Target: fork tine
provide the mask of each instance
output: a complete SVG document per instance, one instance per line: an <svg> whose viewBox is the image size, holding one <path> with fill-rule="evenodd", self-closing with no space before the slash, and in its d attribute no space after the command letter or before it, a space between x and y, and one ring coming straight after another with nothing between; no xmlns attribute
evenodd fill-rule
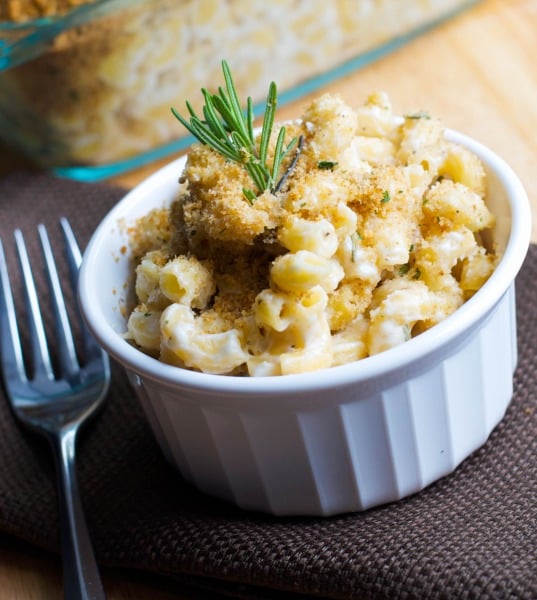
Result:
<svg viewBox="0 0 537 600"><path fill-rule="evenodd" d="M70 272L74 287L76 287L76 283L78 278L78 270L82 261L82 257L76 238L68 220L64 217L60 217L60 225L65 239Z"/></svg>
<svg viewBox="0 0 537 600"><path fill-rule="evenodd" d="M51 291L56 324L56 332L58 344L58 356L62 374L69 376L76 374L79 370L78 360L62 289L54 257L51 246L45 226L41 224L37 227L47 271L47 276Z"/></svg>
<svg viewBox="0 0 537 600"><path fill-rule="evenodd" d="M5 382L18 381L26 381L26 375L24 367L24 362L16 319L16 315L3 245L0 238L0 320L1 364Z"/></svg>
<svg viewBox="0 0 537 600"><path fill-rule="evenodd" d="M23 235L20 229L16 229L14 234L23 280L27 307L34 368L34 374L33 378L36 380L44 378L50 380L54 379L54 375L48 349L45 330L39 306L38 297L31 266Z"/></svg>
<svg viewBox="0 0 537 600"><path fill-rule="evenodd" d="M60 220L60 225L64 237L69 268L72 286L76 293L77 289L79 269L82 261L82 255L75 235L68 220L64 216ZM102 350L90 333L80 313L78 301L76 307L81 326L81 330L84 340L85 357L87 362L93 358L104 358Z"/></svg>

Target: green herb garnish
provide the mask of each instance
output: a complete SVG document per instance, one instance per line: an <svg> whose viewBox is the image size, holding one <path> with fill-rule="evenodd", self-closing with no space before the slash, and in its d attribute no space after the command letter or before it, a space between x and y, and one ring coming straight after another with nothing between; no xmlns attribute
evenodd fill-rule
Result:
<svg viewBox="0 0 537 600"><path fill-rule="evenodd" d="M383 193L383 195L381 201L382 204L389 202L391 198L390 195L389 191L385 190Z"/></svg>
<svg viewBox="0 0 537 600"><path fill-rule="evenodd" d="M333 170L338 164L337 162L325 160L321 160L323 161L319 161L317 165L319 169L326 170Z"/></svg>
<svg viewBox="0 0 537 600"><path fill-rule="evenodd" d="M252 206L256 199L256 194L251 189L247 188L243 188L242 191L244 196L248 201Z"/></svg>
<svg viewBox="0 0 537 600"><path fill-rule="evenodd" d="M414 113L406 115L405 116L406 119L424 119L428 120L432 118L431 117L427 112L423 111L419 111Z"/></svg>
<svg viewBox="0 0 537 600"><path fill-rule="evenodd" d="M258 195L266 191L273 193L279 191L297 162L302 146L302 138L294 138L285 146L286 127L281 126L277 136L271 165L268 160L268 150L272 132L277 102L277 88L274 82L270 84L266 102L260 136L256 140L253 123L254 119L252 98L248 96L245 111L243 111L227 61L222 61L222 67L225 83L225 89L219 86L217 94L212 94L206 88L201 89L205 102L203 109L203 119L197 116L190 102L186 102L189 120L182 116L176 109L172 108L172 113L196 139L212 148L227 159L243 166L248 173L257 190L243 189L243 195L252 204ZM289 152L297 144L297 150L294 159L284 175L280 173L284 159Z"/></svg>
<svg viewBox="0 0 537 600"><path fill-rule="evenodd" d="M356 262L356 256L358 247L358 243L361 239L361 237L359 233L358 232L354 232L350 237L351 243L351 262L354 263Z"/></svg>

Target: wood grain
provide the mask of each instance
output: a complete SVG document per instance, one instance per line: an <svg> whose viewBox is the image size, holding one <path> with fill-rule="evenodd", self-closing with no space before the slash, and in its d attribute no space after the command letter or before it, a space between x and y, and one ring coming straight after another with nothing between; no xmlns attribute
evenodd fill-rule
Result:
<svg viewBox="0 0 537 600"><path fill-rule="evenodd" d="M329 91L340 93L350 104L359 104L372 90L384 90L389 94L395 110L402 113L422 108L441 118L446 125L474 137L489 146L508 161L520 177L527 190L533 210L532 240L537 243L537 187L533 185L534 163L537 159L537 71L533 65L537 52L537 0L483 0L480 4L446 24L429 32L366 68L330 84ZM9 538L0 536L0 599L43 600L61 597L61 576L59 560ZM103 576L109 600L123 600L149 597L155 600L210 598L208 594L201 595L176 585L122 572L106 571ZM159 163L118 178L114 181L130 188L163 164ZM22 161L4 149L0 151L0 176L21 165ZM285 119L299 116L310 98L303 98L280 109L279 118Z"/></svg>

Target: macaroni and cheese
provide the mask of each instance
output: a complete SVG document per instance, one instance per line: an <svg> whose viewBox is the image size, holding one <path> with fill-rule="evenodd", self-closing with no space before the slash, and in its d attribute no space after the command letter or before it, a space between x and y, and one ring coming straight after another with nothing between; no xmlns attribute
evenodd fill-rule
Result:
<svg viewBox="0 0 537 600"><path fill-rule="evenodd" d="M422 112L397 117L386 94L376 93L355 110L336 95L322 95L309 106L300 121L288 125L288 135L304 137L301 153L282 190L264 193L250 202L242 190L250 185L246 171L200 143L193 144L181 180L177 198L170 207L153 211L132 227L132 246L137 259L135 285L137 304L129 315L127 338L142 350L172 365L210 373L259 376L299 373L355 361L399 345L445 319L477 291L492 273L497 257L482 235L495 221L485 202L486 176L479 159L464 148L446 140L441 122Z"/></svg>

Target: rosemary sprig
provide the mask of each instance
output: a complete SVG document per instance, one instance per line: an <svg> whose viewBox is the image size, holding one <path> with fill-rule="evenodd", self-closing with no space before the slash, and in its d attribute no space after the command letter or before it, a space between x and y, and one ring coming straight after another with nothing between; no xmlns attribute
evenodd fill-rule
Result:
<svg viewBox="0 0 537 600"><path fill-rule="evenodd" d="M222 61L225 89L219 86L217 94L212 94L205 87L201 90L205 103L203 107L203 119L196 114L189 101L185 102L190 118L183 117L175 108L170 109L174 115L192 135L202 143L209 146L229 160L242 165L248 173L257 190L243 188L243 195L252 204L258 195L266 191L274 193L280 190L298 160L302 145L302 140L295 137L285 146L286 127L282 126L277 137L271 165L268 159L268 151L274 123L277 101L277 88L274 82L270 84L266 102L260 136L257 141L254 131L254 119L252 99L248 96L245 111L243 111L227 61ZM280 177L280 173L285 157L298 142L297 151L289 169Z"/></svg>

